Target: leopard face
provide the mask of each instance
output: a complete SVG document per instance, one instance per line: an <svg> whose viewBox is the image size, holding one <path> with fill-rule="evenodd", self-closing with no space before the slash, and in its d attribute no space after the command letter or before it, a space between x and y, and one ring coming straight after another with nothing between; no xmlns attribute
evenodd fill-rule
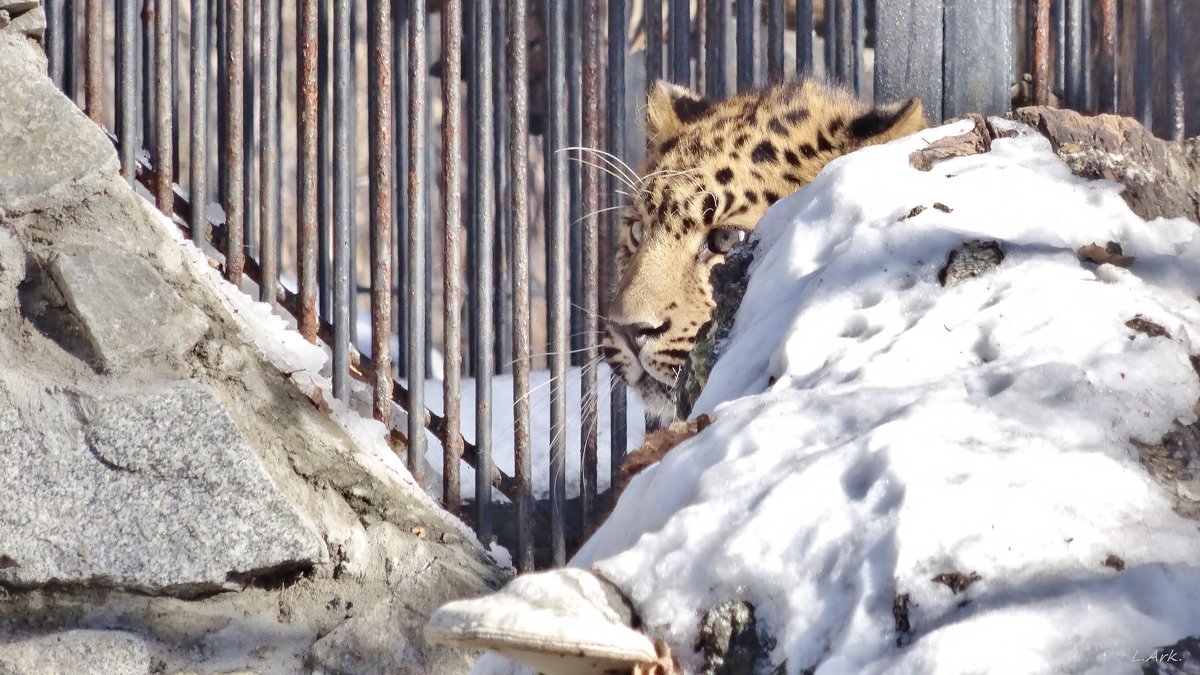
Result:
<svg viewBox="0 0 1200 675"><path fill-rule="evenodd" d="M919 98L891 108L871 108L840 90L812 81L779 85L714 103L679 86L660 82L651 90L646 107L647 159L623 218L616 255L619 279L608 314L603 346L606 359L643 398L650 427L665 423L676 416L673 392L676 379L714 305L709 272L751 231L771 204L810 182L830 160L863 147L908 135L926 127Z"/></svg>

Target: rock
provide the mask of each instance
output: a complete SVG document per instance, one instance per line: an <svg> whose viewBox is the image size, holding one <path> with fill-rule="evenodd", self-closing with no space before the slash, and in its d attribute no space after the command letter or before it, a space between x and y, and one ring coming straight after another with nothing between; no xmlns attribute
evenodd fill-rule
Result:
<svg viewBox="0 0 1200 675"><path fill-rule="evenodd" d="M939 282L943 287L950 288L969 279L977 277L993 269L1003 261L1005 256L998 242L988 241L972 240L949 252L946 264L939 270L938 277Z"/></svg>
<svg viewBox="0 0 1200 675"><path fill-rule="evenodd" d="M1015 132L998 130L985 116L973 113L965 116L975 124L972 130L960 135L938 139L925 148L912 152L909 157L910 165L921 171L930 171L936 163L952 158L990 152L993 139L1015 136Z"/></svg>
<svg viewBox="0 0 1200 675"><path fill-rule="evenodd" d="M31 405L20 400L35 393L27 386L0 378L0 430L0 493L6 494L6 508L0 512L0 554L12 563L0 572L0 584L15 588L83 584L186 596L237 587L259 575L304 569L327 558L318 532L276 490L257 457L211 390L197 383L179 382L102 400L85 399L64 390Z"/></svg>
<svg viewBox="0 0 1200 675"><path fill-rule="evenodd" d="M761 658L765 657L770 648L761 644L756 628L755 607L747 601L730 600L722 603L707 612L701 620L700 630L697 639L696 650L704 656L704 664L699 672L703 675L740 675L756 672L755 667Z"/></svg>
<svg viewBox="0 0 1200 675"><path fill-rule="evenodd" d="M0 152L0 212L34 208L33 199L52 189L106 169L115 171L118 165L116 151L101 129L86 119L82 112L56 90L52 82L44 76L32 76L28 65L31 48L5 42L0 52L0 136L3 142Z"/></svg>
<svg viewBox="0 0 1200 675"><path fill-rule="evenodd" d="M19 15L12 19L8 27L9 30L15 31L39 42L43 39L47 26L47 22L44 10L40 7L36 7L31 10Z"/></svg>
<svg viewBox="0 0 1200 675"><path fill-rule="evenodd" d="M150 653L145 642L136 635L117 631L91 630L72 630L59 633L15 640L0 645L0 675L28 675L58 673L77 675L147 675L151 669Z"/></svg>
<svg viewBox="0 0 1200 675"><path fill-rule="evenodd" d="M1115 181L1127 187L1122 196L1134 212L1148 220L1159 217L1184 218L1200 223L1200 136L1181 143L1158 139L1132 118L1114 115L1085 116L1073 111L1038 106L1018 109L1013 114L1015 119L1036 129L1049 140L1054 150L1076 175L1091 179L1101 178Z"/></svg>
<svg viewBox="0 0 1200 675"><path fill-rule="evenodd" d="M1132 659L1141 663L1143 675L1200 675L1200 637L1186 637L1171 645L1159 647L1146 653L1135 653Z"/></svg>
<svg viewBox="0 0 1200 675"><path fill-rule="evenodd" d="M157 359L159 354L172 354L177 358L193 349L208 327L208 321L198 310L183 303L178 293L165 283L153 267L139 257L119 252L98 250L73 256L61 256L51 265L52 274L71 310L82 323L91 348L106 372L119 372Z"/></svg>
<svg viewBox="0 0 1200 675"><path fill-rule="evenodd" d="M7 229L0 229L0 312L19 306L18 286L26 276L26 264L24 248L15 232Z"/></svg>
<svg viewBox="0 0 1200 675"><path fill-rule="evenodd" d="M0 10L4 10L14 17L36 8L40 6L40 0L0 0Z"/></svg>

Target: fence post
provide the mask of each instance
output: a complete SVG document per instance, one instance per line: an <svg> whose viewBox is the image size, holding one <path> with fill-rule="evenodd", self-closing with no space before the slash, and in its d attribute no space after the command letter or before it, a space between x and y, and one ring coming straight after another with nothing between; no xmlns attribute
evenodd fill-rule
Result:
<svg viewBox="0 0 1200 675"><path fill-rule="evenodd" d="M972 112L994 115L1006 113L1011 106L1010 77L1013 54L1013 26L1014 16L1011 0L945 0L943 41L947 48L945 52L942 115L944 120Z"/></svg>
<svg viewBox="0 0 1200 675"><path fill-rule="evenodd" d="M915 96L921 97L927 114L933 122L939 122L943 105L942 91L943 77L942 61L943 41L942 28L943 12L943 0L896 0L878 4L877 17L875 81L875 99L881 103L899 101Z"/></svg>

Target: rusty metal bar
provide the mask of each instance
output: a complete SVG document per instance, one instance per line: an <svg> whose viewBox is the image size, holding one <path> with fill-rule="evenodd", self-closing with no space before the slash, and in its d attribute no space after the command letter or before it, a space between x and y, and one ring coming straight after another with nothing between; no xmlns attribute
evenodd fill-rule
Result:
<svg viewBox="0 0 1200 675"><path fill-rule="evenodd" d="M318 0L301 0L299 26L297 38L299 47L297 80L298 98L297 125L298 151L297 164L298 184L297 199L298 215L297 234L299 315L297 319L299 332L310 342L316 342L319 319L317 306L318 290L317 261L318 227L318 192L324 189L318 186L319 91L318 86Z"/></svg>
<svg viewBox="0 0 1200 675"><path fill-rule="evenodd" d="M736 7L736 59L737 65L736 72L737 92L744 92L752 88L755 82L754 37L754 29L757 22L756 11L758 3L754 0L740 0Z"/></svg>
<svg viewBox="0 0 1200 675"><path fill-rule="evenodd" d="M608 59L606 75L606 123L608 151L618 157L626 157L625 115L626 103L626 49L625 0L608 0L607 30L608 34ZM627 450L627 420L626 387L620 376L614 370L610 375L610 486L615 485L618 470ZM618 209L606 210L605 227L601 233L603 240L599 246L605 261L605 269L599 280L600 314L607 314L607 305L616 282L615 251L620 220ZM614 175L608 174L605 189L608 196L607 208L621 203L617 191L622 185ZM721 67L709 74L721 73L712 79L713 83L720 82L723 93L724 69L722 60ZM721 7L728 10L728 0L720 0ZM720 43L724 44L724 29ZM716 36L710 32L710 39Z"/></svg>
<svg viewBox="0 0 1200 675"><path fill-rule="evenodd" d="M514 463L517 488L517 539L516 566L519 571L531 571L534 563L532 529L532 480L530 424L530 334L528 171L528 111L527 0L510 0L507 20L508 44L508 84L510 88L511 113L509 142L512 232L513 290L512 302L513 328Z"/></svg>
<svg viewBox="0 0 1200 675"><path fill-rule="evenodd" d="M1117 66L1117 46L1118 38L1117 15L1117 0L1099 0L1101 19L1101 31L1097 67L1098 81L1099 111L1113 114L1118 110L1119 92L1119 70Z"/></svg>
<svg viewBox="0 0 1200 675"><path fill-rule="evenodd" d="M119 152L122 176L132 185L135 173L136 151L140 144L137 125L138 118L136 88L136 58L137 54L135 45L137 10L133 0L119 0L117 8L116 87L116 122L117 134L120 139Z"/></svg>
<svg viewBox="0 0 1200 675"><path fill-rule="evenodd" d="M548 87L549 115L544 164L547 202L546 239L546 301L548 320L550 387L550 417L549 494L551 518L551 559L554 566L565 565L565 512L566 406L565 395L567 356L568 313L567 290L568 258L567 225L567 194L565 158L561 150L565 147L566 126L561 111L565 109L564 92L561 86ZM548 71L550 83L565 83L565 0L547 0Z"/></svg>
<svg viewBox="0 0 1200 675"><path fill-rule="evenodd" d="M495 348L494 359L497 373L510 373L514 362L513 351L513 258L511 251L513 232L512 187L508 171L511 165L509 140L511 125L511 105L497 105L494 115L494 179L497 191L496 197L498 206L496 213L494 247L495 288L493 294L494 309L496 316ZM494 33L490 44L495 76L493 80L493 100L505 102L510 100L507 25L508 0L496 0L493 22Z"/></svg>
<svg viewBox="0 0 1200 675"><path fill-rule="evenodd" d="M814 69L813 56L813 13L812 0L796 0L795 30L796 34L796 73L798 77L811 75Z"/></svg>
<svg viewBox="0 0 1200 675"><path fill-rule="evenodd" d="M191 0L191 66L189 164L189 200L202 214L206 213L208 201L207 171L208 165L207 151L208 135L208 70L209 66L208 35L208 0ZM200 217L192 225L192 237L197 246L206 243L210 236L207 217Z"/></svg>
<svg viewBox="0 0 1200 675"><path fill-rule="evenodd" d="M157 109L154 98L156 94L155 77L155 5L158 0L143 0L141 17L141 48L140 69L141 81L140 85L141 103L140 108L142 129L141 137L148 153L153 156L157 138L155 131L154 116Z"/></svg>
<svg viewBox="0 0 1200 675"><path fill-rule="evenodd" d="M86 0L85 9L85 109L90 119L99 125L104 126L103 91L103 41L104 37L103 22L103 7L102 0Z"/></svg>
<svg viewBox="0 0 1200 675"><path fill-rule="evenodd" d="M443 443L443 501L448 511L457 514L461 509L460 466L462 447L459 431L461 424L461 313L462 295L461 244L459 234L463 219L461 210L462 184L460 118L461 112L462 0L446 0L442 13L443 72L442 77L443 117L443 176L442 202L444 234L443 253L443 319L444 365L443 380L444 410L449 442Z"/></svg>
<svg viewBox="0 0 1200 675"><path fill-rule="evenodd" d="M389 1L368 3L368 97L370 240L371 350L375 371L371 380L373 417L390 429L392 417L391 377L392 361L391 346L392 324L391 305L393 217L393 137L392 93L393 79L392 61L393 19Z"/></svg>
<svg viewBox="0 0 1200 675"><path fill-rule="evenodd" d="M333 322L333 287L332 252L333 224L332 195L332 104L331 100L332 41L331 10L328 0L319 0L317 11L317 98L317 187L316 191L317 207L317 287L319 314L324 321Z"/></svg>
<svg viewBox="0 0 1200 675"><path fill-rule="evenodd" d="M1086 107L1086 101L1083 94L1083 53L1084 49L1083 38L1083 0L1064 0L1065 28L1066 28L1064 41L1065 59L1063 90L1063 103L1065 107L1081 109Z"/></svg>
<svg viewBox="0 0 1200 675"><path fill-rule="evenodd" d="M1032 70L1034 101L1035 105L1049 105L1051 85L1050 58L1050 0L1037 0L1033 33L1033 57L1034 61Z"/></svg>
<svg viewBox="0 0 1200 675"><path fill-rule="evenodd" d="M156 99L155 132L156 136L154 167L156 173L155 194L157 208L169 217L172 213L173 201L172 194L173 172L171 162L172 151L171 144L171 130L173 126L170 103L173 84L170 49L158 48L156 55L155 73ZM169 42L172 19L171 12L171 0L157 0L155 19L156 42L160 47Z"/></svg>
<svg viewBox="0 0 1200 675"><path fill-rule="evenodd" d="M174 122L171 126L171 153L172 181L179 184L181 180L178 174L182 166L181 158L180 123L181 118L180 109L180 87L172 86L170 92L171 118ZM180 51L179 27L182 17L180 10L180 0L171 0L171 22L169 39L170 51L170 60L173 82L180 82L183 76L179 72L182 62Z"/></svg>
<svg viewBox="0 0 1200 675"><path fill-rule="evenodd" d="M670 52L671 80L685 86L691 86L691 58L690 47L691 43L690 6L690 0L671 0L669 17L670 23L669 35L670 43Z"/></svg>
<svg viewBox="0 0 1200 675"><path fill-rule="evenodd" d="M223 150L227 174L227 192L224 205L227 225L227 244L225 250L225 278L240 289L245 261L242 240L244 225L243 121L244 103L243 61L244 55L244 37L243 26L245 18L244 0L228 0L227 9L228 24L226 42L228 52L224 55L226 79L225 117L227 125L226 143Z"/></svg>
<svg viewBox="0 0 1200 675"><path fill-rule="evenodd" d="M572 151L573 155L564 158L568 172L569 197L568 202L568 228L569 276L569 364L573 366L581 365L579 359L583 348L585 319L583 313L583 276L577 272L582 266L582 229L578 225L582 220L582 162L571 161L571 157L578 156L578 151ZM582 25L583 1L573 1L566 4L566 74L564 84L568 100L566 123L566 146L577 147L582 145L581 115L582 101Z"/></svg>
<svg viewBox="0 0 1200 675"><path fill-rule="evenodd" d="M494 101L492 87L494 76L491 47L494 31L492 2L477 2L473 4L473 29L472 42L475 46L475 62L470 70L468 125L475 135L468 146L472 180L470 221L475 235L471 239L475 264L471 292L475 299L477 330L471 333L475 379L475 527L478 538L486 547L490 542L493 530L491 505L492 441L492 375L494 368L493 346L495 335L492 289L493 277L493 248L495 209L493 109Z"/></svg>
<svg viewBox="0 0 1200 675"><path fill-rule="evenodd" d="M406 330L408 339L406 365L410 384L407 401L409 442L407 461L409 469L419 483L423 480L426 444L421 417L425 409L424 380L426 372L425 319L426 307L425 284L426 271L425 172L426 159L425 152L426 118L425 111L426 55L425 0L408 0L408 83L409 107L408 120L407 233L407 274L405 288L408 312Z"/></svg>
<svg viewBox="0 0 1200 675"><path fill-rule="evenodd" d="M580 493L583 531L590 531L596 517L598 423L597 366L599 359L598 333L599 329L599 225L598 220L600 175L594 167L584 166L582 177L582 209L586 215L582 225L582 259L584 334L581 368ZM601 9L599 0L586 0L584 8L582 106L583 147L600 148L600 71L601 63L600 40Z"/></svg>
<svg viewBox="0 0 1200 675"><path fill-rule="evenodd" d="M248 95L244 99L243 164L244 196L243 215L244 219L243 240L244 249L256 259L259 255L259 206L261 198L257 163L260 146L260 135L258 106L262 103L261 97L252 94L259 89L261 37L261 24L259 7L264 0L242 0L245 5L245 16L243 25L244 55L243 63L245 89Z"/></svg>
<svg viewBox="0 0 1200 675"><path fill-rule="evenodd" d="M769 83L778 83L784 81L784 47L785 9L783 0L768 0L767 37L767 79Z"/></svg>
<svg viewBox="0 0 1200 675"><path fill-rule="evenodd" d="M332 232L332 272L333 359L332 384L334 396L343 401L349 400L348 374L351 331L349 305L352 301L349 259L352 254L350 247L353 209L351 190L352 171L350 151L350 117L356 107L350 95L350 71L353 66L352 60L350 0L333 0L332 45L333 50L332 77Z"/></svg>
<svg viewBox="0 0 1200 675"><path fill-rule="evenodd" d="M1183 47L1184 43L1183 28L1182 0L1166 0L1166 19L1167 33L1166 37L1168 92L1169 107L1168 112L1168 137L1175 141L1182 141L1185 137L1185 93L1183 83Z"/></svg>
<svg viewBox="0 0 1200 675"><path fill-rule="evenodd" d="M1153 91L1154 81L1153 54L1151 42L1154 21L1153 8L1153 0L1137 0L1136 45L1136 86L1135 108L1137 119L1148 129L1153 129Z"/></svg>
<svg viewBox="0 0 1200 675"><path fill-rule="evenodd" d="M646 43L645 59L647 88L652 87L655 82L663 78L663 56L662 52L663 12L662 0L646 0L644 4L644 27Z"/></svg>
<svg viewBox="0 0 1200 675"><path fill-rule="evenodd" d="M278 192L279 182L279 163L277 138L280 134L279 121L275 104L279 97L278 71L275 66L279 60L279 42L280 26L279 3L274 0L262 0L260 8L262 56L259 111L260 115L259 186L259 261L263 274L259 289L259 301L274 304L279 276L278 248L279 232Z"/></svg>

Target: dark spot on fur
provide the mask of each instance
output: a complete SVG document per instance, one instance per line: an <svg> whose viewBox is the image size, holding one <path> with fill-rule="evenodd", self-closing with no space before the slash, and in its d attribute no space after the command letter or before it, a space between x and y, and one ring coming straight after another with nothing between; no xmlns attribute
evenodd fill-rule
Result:
<svg viewBox="0 0 1200 675"><path fill-rule="evenodd" d="M777 117L771 119L768 125L769 130L781 136L787 136L788 132L787 128Z"/></svg>
<svg viewBox="0 0 1200 675"><path fill-rule="evenodd" d="M853 120L850 124L849 129L851 135L860 139L868 139L886 132L891 127L916 104L916 99L911 99L897 111L874 109Z"/></svg>
<svg viewBox="0 0 1200 675"><path fill-rule="evenodd" d="M681 223L681 232L687 232L692 230L696 228L696 222L689 218L684 218Z"/></svg>
<svg viewBox="0 0 1200 675"><path fill-rule="evenodd" d="M768 140L764 140L757 145L752 152L751 159L754 163L776 162L778 158L778 154L775 146Z"/></svg>
<svg viewBox="0 0 1200 675"><path fill-rule="evenodd" d="M797 167L800 165L800 160L796 153L790 150L786 150L784 153L785 160L792 166Z"/></svg>
<svg viewBox="0 0 1200 675"><path fill-rule="evenodd" d="M739 153L735 151L730 153L730 158L736 161L740 160L740 153Z"/></svg>
<svg viewBox="0 0 1200 675"><path fill-rule="evenodd" d="M745 197L750 204L756 204L758 201L758 194L754 191L748 189L745 193Z"/></svg>
<svg viewBox="0 0 1200 675"><path fill-rule="evenodd" d="M715 216L717 205L715 195L708 193L704 195L701 204L701 209L703 221L705 225L711 225Z"/></svg>
<svg viewBox="0 0 1200 675"><path fill-rule="evenodd" d="M812 158L816 156L817 152L815 148L809 143L806 143L800 146L800 152L804 157L808 158Z"/></svg>
<svg viewBox="0 0 1200 675"><path fill-rule="evenodd" d="M715 149L718 151L722 151L724 148L724 136L717 135L715 139Z"/></svg>
<svg viewBox="0 0 1200 675"><path fill-rule="evenodd" d="M822 152L829 152L833 150L833 146L829 138L821 131L818 135L818 150Z"/></svg>
<svg viewBox="0 0 1200 675"><path fill-rule="evenodd" d="M676 302L672 301L673 302L670 302L666 308L666 310L670 310L677 309L678 308L678 304Z"/></svg>
<svg viewBox="0 0 1200 675"><path fill-rule="evenodd" d="M784 178L788 181L797 185L804 186L805 182L801 177L796 174L788 173L790 174L785 174Z"/></svg>
<svg viewBox="0 0 1200 675"><path fill-rule="evenodd" d="M734 195L731 191L727 190L724 193L725 203L725 207L727 210L732 208L736 201Z"/></svg>
<svg viewBox="0 0 1200 675"><path fill-rule="evenodd" d="M620 354L620 350L618 348L607 345L603 345L601 349L605 357L610 360L614 359Z"/></svg>
<svg viewBox="0 0 1200 675"><path fill-rule="evenodd" d="M671 137L662 143L659 147L659 153L664 155L671 150L675 148L678 143L678 137Z"/></svg>
<svg viewBox="0 0 1200 675"><path fill-rule="evenodd" d="M706 100L683 96L674 100L672 105L675 113L680 120L685 123L693 122L707 115L712 109L712 105Z"/></svg>
<svg viewBox="0 0 1200 675"><path fill-rule="evenodd" d="M723 185L730 183L733 178L733 173L730 167L726 167L719 170L715 173L715 177L718 182Z"/></svg>
<svg viewBox="0 0 1200 675"><path fill-rule="evenodd" d="M778 201L780 197L777 193L770 191L764 191L764 198L769 204L773 204Z"/></svg>
<svg viewBox="0 0 1200 675"><path fill-rule="evenodd" d="M701 138L699 136L695 136L690 139L687 145L686 152L692 155L697 155L704 154L704 151Z"/></svg>
<svg viewBox="0 0 1200 675"><path fill-rule="evenodd" d="M659 354L667 359L670 359L674 361L680 362L686 359L690 356L690 350L676 349L670 349L668 350L664 350Z"/></svg>
<svg viewBox="0 0 1200 675"><path fill-rule="evenodd" d="M841 116L836 116L829 122L828 131L830 135L836 135L845 125L845 119Z"/></svg>
<svg viewBox="0 0 1200 675"><path fill-rule="evenodd" d="M741 148L746 144L749 139L748 134L742 133L735 137L733 142L736 147Z"/></svg>
<svg viewBox="0 0 1200 675"><path fill-rule="evenodd" d="M784 114L784 119L789 123L793 125L808 118L810 114L808 109L804 108L799 108L789 111Z"/></svg>

